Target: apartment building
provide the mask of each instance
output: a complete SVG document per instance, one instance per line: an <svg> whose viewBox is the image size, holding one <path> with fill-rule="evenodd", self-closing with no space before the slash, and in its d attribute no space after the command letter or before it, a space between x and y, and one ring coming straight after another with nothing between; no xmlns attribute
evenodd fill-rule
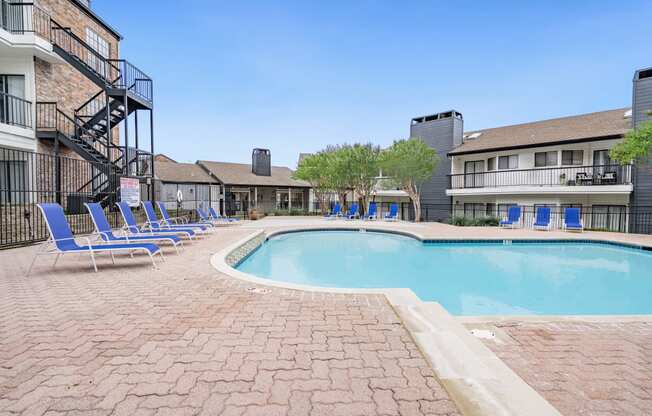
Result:
<svg viewBox="0 0 652 416"><path fill-rule="evenodd" d="M72 212L85 201L92 200L108 204L116 194L121 176L139 177L143 183L149 182L153 174L153 84L151 78L128 61L120 58L121 34L94 11L90 0L37 0L30 2L0 0L0 186L3 203L23 204L37 201L34 189L49 192Z"/></svg>
<svg viewBox="0 0 652 416"><path fill-rule="evenodd" d="M636 231L642 210L652 211L652 171L648 164L621 165L609 159L609 151L614 145L622 141L625 134L644 121L652 119L648 114L652 107L652 68L634 72L632 107L468 132L463 131L463 115L456 110L412 119L411 135L423 138L444 156L443 162L431 181L425 186L423 204L434 206L451 206L451 215L470 217L503 216L511 205L521 205L524 209L523 226L529 226L537 206L551 206L556 216L554 222L560 225L564 207L582 207L584 224L590 228L623 231Z"/></svg>

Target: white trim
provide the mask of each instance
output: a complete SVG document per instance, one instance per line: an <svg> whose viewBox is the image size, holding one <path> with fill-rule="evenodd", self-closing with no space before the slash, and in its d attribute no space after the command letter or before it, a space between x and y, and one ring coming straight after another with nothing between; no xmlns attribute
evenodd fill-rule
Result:
<svg viewBox="0 0 652 416"><path fill-rule="evenodd" d="M633 185L603 185L581 186L570 186L564 185L554 186L515 186L495 187L475 188L453 189L446 189L446 196L481 195L486 195L509 194L519 195L528 194L588 194L628 194L633 192Z"/></svg>

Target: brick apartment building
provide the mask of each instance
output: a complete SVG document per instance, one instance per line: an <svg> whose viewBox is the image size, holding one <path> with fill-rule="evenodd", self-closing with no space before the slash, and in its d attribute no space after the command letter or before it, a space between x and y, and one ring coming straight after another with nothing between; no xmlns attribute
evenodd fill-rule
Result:
<svg viewBox="0 0 652 416"><path fill-rule="evenodd" d="M122 35L93 11L89 0L36 0L32 3L0 0L0 192L3 203L33 203L47 195L53 195L56 200L74 211L83 201L94 200L108 205L118 190L120 176L139 177L143 184L150 183L153 172L153 119L152 80L128 61L121 59L119 52ZM49 192L37 194L36 189Z"/></svg>

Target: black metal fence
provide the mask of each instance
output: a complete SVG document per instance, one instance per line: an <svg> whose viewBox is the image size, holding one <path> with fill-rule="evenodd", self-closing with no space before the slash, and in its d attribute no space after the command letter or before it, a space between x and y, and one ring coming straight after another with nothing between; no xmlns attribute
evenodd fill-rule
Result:
<svg viewBox="0 0 652 416"><path fill-rule="evenodd" d="M118 227L123 224L119 214L115 209L114 202L118 200L117 189L119 179L109 165L103 166L75 158L22 151L0 147L0 249L29 244L47 239L48 235L47 227L36 204L41 203L54 202L62 204L74 233L89 233L93 231L93 224L83 205L86 202L102 202L105 207L105 212L112 226ZM141 191L143 198L149 197L149 185L142 184ZM115 185L107 189L107 181Z"/></svg>
<svg viewBox="0 0 652 416"><path fill-rule="evenodd" d="M32 115L32 103L29 101L19 97L0 91L0 123L27 128L33 128Z"/></svg>
<svg viewBox="0 0 652 416"><path fill-rule="evenodd" d="M50 36L50 16L44 11L30 2L25 2L0 0L0 26L7 31L16 34L35 33L44 38L49 40Z"/></svg>
<svg viewBox="0 0 652 416"><path fill-rule="evenodd" d="M521 206L521 215L517 226L523 228L532 228L536 217L537 208L546 206L550 208L550 229L561 229L563 226L565 209L571 207L579 208L582 221L586 230L622 232L648 234L652 233L652 207L629 207L618 205L599 205L583 206L579 204L558 206L546 205L539 205ZM468 225L481 224L485 219L492 218L499 220L506 218L509 207L515 204L480 204L465 204L461 206L454 206L449 209L449 220L442 222L463 222L459 219L474 220L478 221L466 221ZM440 207L439 211L444 212L444 208Z"/></svg>

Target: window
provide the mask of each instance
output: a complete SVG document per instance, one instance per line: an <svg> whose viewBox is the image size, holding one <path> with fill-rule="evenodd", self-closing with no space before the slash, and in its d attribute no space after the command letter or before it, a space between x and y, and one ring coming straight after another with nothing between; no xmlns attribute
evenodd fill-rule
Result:
<svg viewBox="0 0 652 416"><path fill-rule="evenodd" d="M563 150L562 153L562 165L583 165L583 150Z"/></svg>
<svg viewBox="0 0 652 416"><path fill-rule="evenodd" d="M96 32L90 28L86 27L86 42L102 57L107 59L110 58L110 48L109 43ZM96 55L89 52L88 55L88 63L95 71L104 76L107 76L107 69L103 60Z"/></svg>
<svg viewBox="0 0 652 416"><path fill-rule="evenodd" d="M26 161L18 160L7 160L9 161L0 160L0 201L2 204L15 203L26 203L25 199L27 194L25 191L27 188L27 168Z"/></svg>
<svg viewBox="0 0 652 416"><path fill-rule="evenodd" d="M539 152L535 153L535 167L557 166L558 158L558 151L550 151L548 152Z"/></svg>
<svg viewBox="0 0 652 416"><path fill-rule="evenodd" d="M495 171L496 169L496 158L494 157L487 159L487 170L490 171Z"/></svg>
<svg viewBox="0 0 652 416"><path fill-rule="evenodd" d="M465 169L464 173L465 185L464 183L465 188L479 187L483 187L483 177L482 172L484 172L484 160L478 161L469 161L465 162Z"/></svg>
<svg viewBox="0 0 652 416"><path fill-rule="evenodd" d="M500 156L498 159L498 168L502 170L509 169L518 169L518 155L511 155L507 156Z"/></svg>
<svg viewBox="0 0 652 416"><path fill-rule="evenodd" d="M464 203L464 218L480 218L485 216L486 209L484 203Z"/></svg>

